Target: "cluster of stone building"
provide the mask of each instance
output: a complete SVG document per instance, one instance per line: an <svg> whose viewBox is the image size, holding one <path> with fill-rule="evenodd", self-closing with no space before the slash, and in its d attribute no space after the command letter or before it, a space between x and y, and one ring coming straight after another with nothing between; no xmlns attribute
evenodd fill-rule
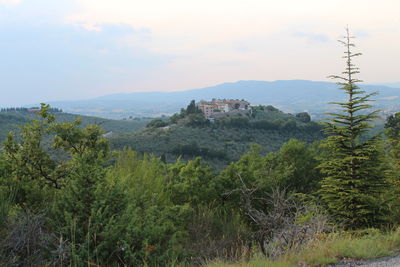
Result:
<svg viewBox="0 0 400 267"><path fill-rule="evenodd" d="M235 99L212 99L211 101L207 101L203 100L197 103L197 107L202 111L206 118L212 118L221 117L228 113L242 113L249 112L250 108L250 103L244 100Z"/></svg>

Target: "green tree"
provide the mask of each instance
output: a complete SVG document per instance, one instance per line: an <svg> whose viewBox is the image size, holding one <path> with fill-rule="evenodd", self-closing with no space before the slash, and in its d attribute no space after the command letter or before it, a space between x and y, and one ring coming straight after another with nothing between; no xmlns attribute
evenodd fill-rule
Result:
<svg viewBox="0 0 400 267"><path fill-rule="evenodd" d="M395 215L392 217L397 224L400 220L400 206L397 204L400 203L400 112L389 116L386 121L385 126L385 133L387 137L388 148L387 161L390 167L387 173L388 175L388 180L390 184L390 190L389 194L391 197L392 202L391 209L392 207L391 214Z"/></svg>
<svg viewBox="0 0 400 267"><path fill-rule="evenodd" d="M119 223L126 208L126 200L123 189L120 185L106 180L107 169L106 165L109 153L108 142L103 136L103 130L94 124L81 128L79 119L71 123L56 123L53 115L49 113L50 106L42 104L38 119L23 126L21 132L21 137L17 138L10 134L4 145L4 160L0 159L0 188L2 195L11 195L15 190L15 201L23 210L44 211L48 220L47 228L57 234L61 234L69 248L71 264L75 266L80 266L95 262L107 265L111 262L119 262L121 251L117 249L120 236L125 225ZM7 207L0 208L0 212L7 216ZM45 247L40 253L46 254Z"/></svg>
<svg viewBox="0 0 400 267"><path fill-rule="evenodd" d="M286 189L291 192L302 193L310 193L315 192L319 185L321 178L320 171L316 168L320 162L317 159L316 152L312 147L296 139L291 139L283 145L277 154L276 163L274 167L274 170L276 178L279 182L279 186Z"/></svg>
<svg viewBox="0 0 400 267"><path fill-rule="evenodd" d="M16 138L13 133L9 133L4 145L4 157L9 166L9 172L8 179L5 181L8 187L16 191L16 202L21 206L25 208L32 209L41 208L42 204L51 200L54 193L54 189L60 189L64 183L68 170L65 164L55 160L49 152L51 145L49 144L50 136L54 133L52 128L55 118L49 111L49 105L42 104L40 111L38 112L39 118L31 121L33 122L25 124L21 128L21 138Z"/></svg>
<svg viewBox="0 0 400 267"><path fill-rule="evenodd" d="M306 112L301 112L297 114L296 113L296 118L305 123L307 123L311 121L311 119L310 115Z"/></svg>
<svg viewBox="0 0 400 267"><path fill-rule="evenodd" d="M188 106L187 105L186 111L186 115L192 114L201 113L201 110L196 106L195 101L196 100L192 100Z"/></svg>
<svg viewBox="0 0 400 267"><path fill-rule="evenodd" d="M200 205L206 205L214 202L217 198L217 192L215 191L213 179L215 176L210 166L204 164L198 156L195 160L191 160L187 163L184 163L178 160L175 164L169 167L169 177L170 182L168 186L171 193L172 200L176 204L182 205L188 202L192 207L196 207Z"/></svg>
<svg viewBox="0 0 400 267"><path fill-rule="evenodd" d="M11 210L14 205L14 195L13 189L8 182L9 179L10 167L8 163L4 158L2 154L0 154L0 235L1 235L3 228L2 230L3 225L7 220Z"/></svg>
<svg viewBox="0 0 400 267"><path fill-rule="evenodd" d="M165 166L157 157L144 155L142 158L137 153L129 150L118 153L116 164L110 171L109 178L123 186L128 203L121 222L124 228L124 233L119 236L119 244L118 249L123 251L121 258L123 258L127 266L140 266L144 265L153 266L163 266L172 261L181 258L185 253L183 246L187 236L187 231L185 226L188 222L191 209L187 203L183 205L175 205L172 200L171 191L168 184L168 171Z"/></svg>
<svg viewBox="0 0 400 267"><path fill-rule="evenodd" d="M389 116L385 124L385 133L387 136L389 141L390 147L390 151L398 166L399 168L400 166L400 112L397 113Z"/></svg>
<svg viewBox="0 0 400 267"><path fill-rule="evenodd" d="M273 189L279 185L278 179L275 179L276 153L270 153L265 156L260 154L261 147L258 145L252 145L250 151L242 156L238 161L230 163L228 167L221 172L215 183L215 187L224 202L234 210L240 209L241 199L240 195L237 189L242 187L244 183L250 188L258 189L254 193L254 195L260 196L266 193L271 193Z"/></svg>
<svg viewBox="0 0 400 267"><path fill-rule="evenodd" d="M330 76L340 80L339 84L348 97L347 102L334 102L341 108L341 113L329 113L332 117L326 124L325 132L330 135L322 145L328 151L327 156L323 158L320 167L322 172L325 176L321 184L320 194L330 213L336 220L347 228L354 229L375 226L382 222L380 199L385 186L379 147L379 135L365 141L361 140L362 135L368 132L371 127L370 121L377 117L377 111L368 112L371 107L369 98L376 93L367 94L356 85L362 81L354 77L359 72L353 63L353 58L362 54L351 52L355 45L351 42L352 38L347 28L344 41L338 40L345 48L346 68L342 76Z"/></svg>
<svg viewBox="0 0 400 267"><path fill-rule="evenodd" d="M52 210L52 223L57 230L69 243L71 251L71 259L74 264L80 266L85 262L95 262L106 264L110 261L117 261L120 251L115 249L123 229L119 222L126 205L122 187L107 182L105 178L107 171L105 164L109 154L108 143L102 136L103 131L97 125L90 125L84 128L80 128L70 123L60 123L53 126L56 134L54 138L54 147L68 152L71 159L68 163L69 172L66 183L57 194Z"/></svg>

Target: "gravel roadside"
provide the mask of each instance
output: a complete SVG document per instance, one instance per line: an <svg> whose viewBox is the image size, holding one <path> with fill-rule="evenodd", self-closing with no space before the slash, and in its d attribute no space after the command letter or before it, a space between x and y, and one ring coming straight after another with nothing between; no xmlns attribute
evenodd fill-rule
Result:
<svg viewBox="0 0 400 267"><path fill-rule="evenodd" d="M326 267L400 267L400 255L395 255L397 256L390 256L377 259L367 260L352 262L346 262L348 261L338 263L338 264L329 265Z"/></svg>

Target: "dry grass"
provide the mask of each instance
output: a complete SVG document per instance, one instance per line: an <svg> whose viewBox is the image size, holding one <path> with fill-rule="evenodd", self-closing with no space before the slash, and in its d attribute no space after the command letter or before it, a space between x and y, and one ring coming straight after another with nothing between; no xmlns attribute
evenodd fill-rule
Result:
<svg viewBox="0 0 400 267"><path fill-rule="evenodd" d="M344 259L352 259L356 260L377 258L392 255L399 251L400 245L400 229L386 233L382 233L372 229L361 234L337 233L326 235L322 235L308 246L300 251L296 252L289 252L275 261L271 261L258 254L254 256L249 262L242 262L234 264L228 264L220 262L209 263L209 267L231 266L244 267L253 267L264 266L277 267L300 266L315 266L336 263Z"/></svg>

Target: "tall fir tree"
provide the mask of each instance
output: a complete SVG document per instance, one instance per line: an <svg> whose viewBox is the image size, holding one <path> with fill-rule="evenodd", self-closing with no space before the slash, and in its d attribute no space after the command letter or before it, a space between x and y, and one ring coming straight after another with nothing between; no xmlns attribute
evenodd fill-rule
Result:
<svg viewBox="0 0 400 267"><path fill-rule="evenodd" d="M361 53L353 53L352 48L356 46L351 42L353 38L347 27L345 39L338 41L346 48L343 57L346 61L346 67L341 76L330 76L331 78L340 80L339 84L348 97L346 102L335 102L331 103L339 106L341 112L335 113L328 113L331 117L326 124L325 132L330 136L323 142L323 146L327 151L327 157L323 158L320 167L322 172L325 176L321 183L320 194L329 212L335 220L348 229L357 229L376 226L382 223L383 213L383 206L380 202L385 185L385 179L383 175L383 167L380 155L380 137L376 136L366 140L362 138L371 128L370 121L377 117L378 110L370 112L370 98L377 93L368 94L356 85L361 81L354 77L359 73L359 69L353 64L353 58L361 55Z"/></svg>

